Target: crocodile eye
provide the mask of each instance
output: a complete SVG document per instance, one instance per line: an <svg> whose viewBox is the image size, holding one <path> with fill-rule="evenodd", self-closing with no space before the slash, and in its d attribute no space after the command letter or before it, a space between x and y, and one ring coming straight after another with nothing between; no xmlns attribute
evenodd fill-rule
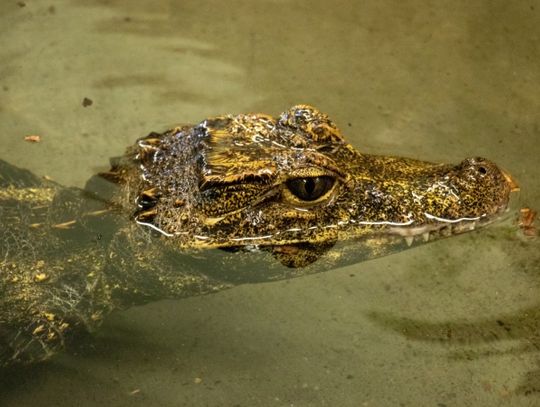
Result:
<svg viewBox="0 0 540 407"><path fill-rule="evenodd" d="M318 176L316 177L309 177L292 179L286 182L286 184L291 193L301 200L310 202L318 199L323 196L332 189L335 179L330 176Z"/></svg>

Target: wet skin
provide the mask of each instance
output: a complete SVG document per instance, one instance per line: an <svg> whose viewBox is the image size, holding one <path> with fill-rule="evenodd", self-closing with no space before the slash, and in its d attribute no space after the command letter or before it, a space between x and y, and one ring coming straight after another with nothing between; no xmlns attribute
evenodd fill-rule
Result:
<svg viewBox="0 0 540 407"><path fill-rule="evenodd" d="M391 253L409 246L477 228L498 218L506 209L511 191L517 188L513 180L488 159L469 158L456 165L438 164L403 158L362 154L347 143L334 123L326 115L309 106L299 104L276 118L261 114L231 115L207 119L195 126L181 127L142 138L121 157L112 160L111 170L93 177L84 190L62 187L0 161L0 219L2 246L0 252L0 365L45 360L65 345L78 330L94 331L110 311L163 298L177 298L211 293L243 283L275 280L317 272Z"/></svg>

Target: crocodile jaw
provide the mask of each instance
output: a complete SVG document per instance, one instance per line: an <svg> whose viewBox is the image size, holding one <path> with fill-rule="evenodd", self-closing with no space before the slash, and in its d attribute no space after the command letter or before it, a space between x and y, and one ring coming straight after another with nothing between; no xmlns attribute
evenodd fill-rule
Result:
<svg viewBox="0 0 540 407"><path fill-rule="evenodd" d="M197 125L173 129L162 134L153 133L138 142L127 159L111 170L117 180L126 185L123 203L133 215L135 221L151 234L155 232L173 250L221 248L265 249L282 248L281 254L329 248L337 242L389 242L400 239L410 245L416 240L422 242L475 229L490 222L505 210L510 192L517 188L515 181L491 162L480 158L470 158L456 165L439 164L398 157L363 154L347 143L333 122L324 114L311 106L300 105L292 108L276 118L260 114L230 115L207 119ZM314 198L303 199L290 188L294 181L317 178L332 179L328 191Z"/></svg>

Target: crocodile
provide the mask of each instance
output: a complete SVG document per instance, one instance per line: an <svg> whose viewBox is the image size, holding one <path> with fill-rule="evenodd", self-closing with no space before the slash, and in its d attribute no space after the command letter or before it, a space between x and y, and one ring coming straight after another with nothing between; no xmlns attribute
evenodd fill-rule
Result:
<svg viewBox="0 0 540 407"><path fill-rule="evenodd" d="M348 143L329 116L308 105L296 105L275 118L265 114L226 115L209 118L196 125L178 127L139 139L122 157L111 159L110 170L93 176L82 189L65 187L0 160L0 366L46 361L84 332L94 332L110 312L164 298L178 298L213 293L244 283L263 282L306 275L381 256L436 239L476 229L497 219L507 210L510 193L517 188L515 181L495 164L483 158L469 158L456 165L361 153Z"/></svg>

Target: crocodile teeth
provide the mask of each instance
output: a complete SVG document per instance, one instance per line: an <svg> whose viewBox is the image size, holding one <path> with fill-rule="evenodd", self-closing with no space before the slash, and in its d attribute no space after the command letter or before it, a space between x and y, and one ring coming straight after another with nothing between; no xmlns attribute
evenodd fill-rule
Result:
<svg viewBox="0 0 540 407"><path fill-rule="evenodd" d="M430 236L429 232L426 232L422 234L422 237L424 242L428 242L429 240L429 236Z"/></svg>
<svg viewBox="0 0 540 407"><path fill-rule="evenodd" d="M403 238L405 239L405 241L409 247L412 245L414 238L413 236L407 236Z"/></svg>
<svg viewBox="0 0 540 407"><path fill-rule="evenodd" d="M448 224L447 226L443 227L440 231L441 235L447 237L452 235L452 229L453 229L452 225Z"/></svg>

